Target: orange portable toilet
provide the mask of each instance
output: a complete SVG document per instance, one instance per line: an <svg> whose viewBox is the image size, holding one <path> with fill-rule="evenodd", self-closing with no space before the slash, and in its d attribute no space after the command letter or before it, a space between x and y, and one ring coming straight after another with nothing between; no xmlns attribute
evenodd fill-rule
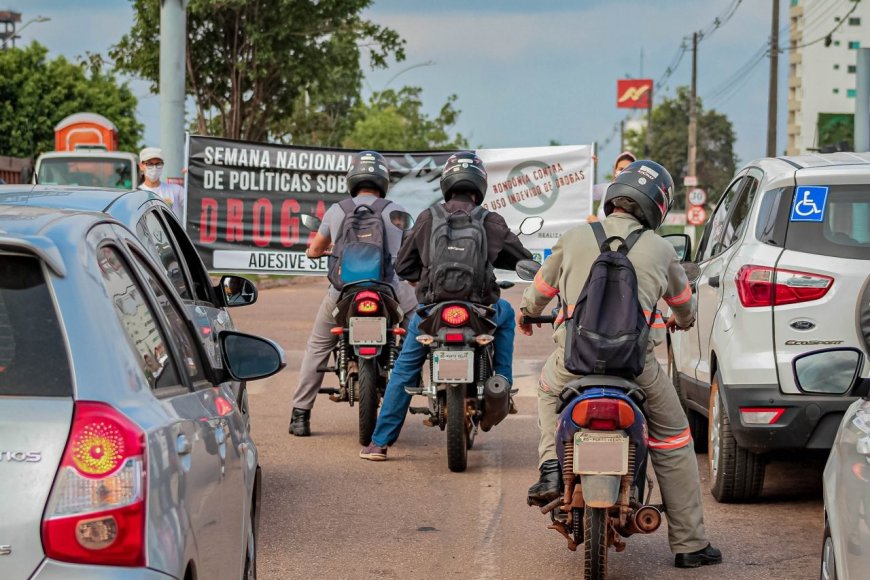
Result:
<svg viewBox="0 0 870 580"><path fill-rule="evenodd" d="M118 151L118 131L115 125L102 115L91 113L78 113L66 117L55 126L55 151L74 151L78 149L102 149L108 151Z"/></svg>

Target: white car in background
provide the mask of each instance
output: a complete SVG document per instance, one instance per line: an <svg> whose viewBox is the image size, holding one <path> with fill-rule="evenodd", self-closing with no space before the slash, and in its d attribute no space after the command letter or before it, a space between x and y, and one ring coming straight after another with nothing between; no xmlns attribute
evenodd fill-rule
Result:
<svg viewBox="0 0 870 580"><path fill-rule="evenodd" d="M870 375L867 354L870 349L870 154L841 153L787 158L765 158L747 164L734 178L714 210L699 243L695 260L700 272L692 285L699 304L695 328L668 336L669 369L687 413L698 452L709 448L711 493L719 502L756 499L762 491L767 452L782 450L830 449L844 413L858 394L858 378ZM852 384L838 383L848 365L857 366L858 370ZM796 379L798 366L811 366L802 382ZM831 353L824 357L800 357L820 351Z"/></svg>

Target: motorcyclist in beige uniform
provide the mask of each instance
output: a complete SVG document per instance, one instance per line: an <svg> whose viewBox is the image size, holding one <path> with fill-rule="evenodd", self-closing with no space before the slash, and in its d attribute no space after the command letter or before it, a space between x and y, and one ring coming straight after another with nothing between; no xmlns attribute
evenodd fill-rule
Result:
<svg viewBox="0 0 870 580"><path fill-rule="evenodd" d="M710 545L704 528L698 468L687 420L672 382L655 358L654 347L664 339L664 330L688 329L695 321L695 302L688 280L672 246L651 230L640 236L628 256L637 274L639 299L648 316L662 297L674 312L665 324L659 317L650 335L644 371L634 380L646 394L645 410L648 422L650 454L660 487L668 521L669 541L677 567L694 567L721 562L721 552ZM673 193L673 180L665 168L650 160L640 160L629 165L608 188L604 202L606 218L602 222L606 235L625 237L635 229L645 227L654 230L660 226L671 204ZM558 293L569 305L569 314L586 281L592 264L599 255L598 243L590 226L585 224L567 231L559 240L524 294L518 315L521 333L531 336L533 327L521 324L521 315L538 316ZM575 377L564 368L565 327L557 322L554 338L557 347L543 366L538 391L540 480L529 489L529 499L536 503L546 503L561 495L560 473L555 448L558 397L565 385Z"/></svg>

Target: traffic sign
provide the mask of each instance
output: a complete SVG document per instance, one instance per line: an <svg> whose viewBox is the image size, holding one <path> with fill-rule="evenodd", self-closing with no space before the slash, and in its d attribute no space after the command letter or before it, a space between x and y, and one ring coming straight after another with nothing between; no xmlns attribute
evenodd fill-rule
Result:
<svg viewBox="0 0 870 580"><path fill-rule="evenodd" d="M707 202L707 196L706 191L700 188L696 188L689 191L688 196L688 200L691 205L696 206L702 206Z"/></svg>
<svg viewBox="0 0 870 580"><path fill-rule="evenodd" d="M688 223L695 226L702 225L706 219L707 215L705 209L701 206L693 206L687 209L686 218Z"/></svg>
<svg viewBox="0 0 870 580"><path fill-rule="evenodd" d="M698 180L697 176L684 176L683 183L684 186L689 187L696 187L698 184Z"/></svg>

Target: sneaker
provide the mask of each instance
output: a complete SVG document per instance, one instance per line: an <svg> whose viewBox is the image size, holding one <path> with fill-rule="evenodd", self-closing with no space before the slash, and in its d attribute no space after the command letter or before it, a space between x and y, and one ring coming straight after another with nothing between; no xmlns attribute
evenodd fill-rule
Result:
<svg viewBox="0 0 870 580"><path fill-rule="evenodd" d="M722 562L722 556L721 551L708 544L705 548L691 553L686 553L676 554L675 559L675 566L679 568L696 568L701 566L718 564Z"/></svg>
<svg viewBox="0 0 870 580"><path fill-rule="evenodd" d="M373 461L385 461L387 458L387 447L381 447L372 442L361 450L359 454L360 458L367 459Z"/></svg>

